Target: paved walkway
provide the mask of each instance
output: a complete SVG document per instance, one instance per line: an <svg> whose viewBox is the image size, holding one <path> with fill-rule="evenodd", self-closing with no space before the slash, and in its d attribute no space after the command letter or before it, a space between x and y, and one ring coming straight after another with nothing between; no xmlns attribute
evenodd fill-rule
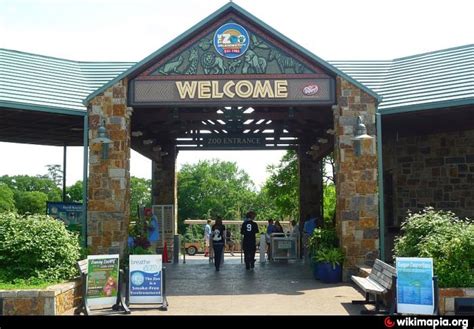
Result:
<svg viewBox="0 0 474 329"><path fill-rule="evenodd" d="M244 265L240 263L240 254L230 258L226 253L226 260L220 271L216 272L213 264L209 264L208 260L201 256L186 257L186 264L182 264L182 257L179 264L168 264L166 273L167 279L167 291L169 306L168 311L159 311L154 307L139 305L130 305L133 315L312 315L336 315L359 314L363 306L350 304L352 299L363 299L363 295L356 290L351 284L344 283L338 284L325 284L313 278L310 267L300 262L277 262L261 264L257 262L254 270L246 270Z"/></svg>

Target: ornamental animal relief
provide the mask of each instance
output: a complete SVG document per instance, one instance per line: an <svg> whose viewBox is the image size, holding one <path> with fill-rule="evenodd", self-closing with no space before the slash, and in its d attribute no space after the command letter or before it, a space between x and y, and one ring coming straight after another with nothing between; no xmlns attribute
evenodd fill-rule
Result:
<svg viewBox="0 0 474 329"><path fill-rule="evenodd" d="M236 82L232 80L227 81L217 80L213 80L211 81L177 81L175 82L179 95L180 99L218 99L227 98L232 99L236 97L245 99L250 98L258 99L261 98L268 98L272 99L277 98L288 98L288 80L258 80L254 81L246 80L240 80Z"/></svg>

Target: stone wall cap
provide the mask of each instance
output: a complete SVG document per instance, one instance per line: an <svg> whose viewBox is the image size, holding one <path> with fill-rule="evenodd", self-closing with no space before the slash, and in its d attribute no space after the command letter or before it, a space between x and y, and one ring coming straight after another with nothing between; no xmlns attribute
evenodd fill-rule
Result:
<svg viewBox="0 0 474 329"><path fill-rule="evenodd" d="M7 298L16 297L18 291L16 290L0 290L0 298Z"/></svg>

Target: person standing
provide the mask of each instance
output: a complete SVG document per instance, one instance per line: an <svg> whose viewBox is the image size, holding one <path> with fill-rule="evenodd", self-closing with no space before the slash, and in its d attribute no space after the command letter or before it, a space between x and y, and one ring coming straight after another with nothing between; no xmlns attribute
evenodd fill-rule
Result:
<svg viewBox="0 0 474 329"><path fill-rule="evenodd" d="M205 255L203 256L208 257L209 255L210 238L211 232L211 227L210 225L211 221L212 220L208 219L204 229L205 250Z"/></svg>
<svg viewBox="0 0 474 329"><path fill-rule="evenodd" d="M211 236L213 244L214 258L214 262L216 271L220 271L220 266L222 262L224 246L225 244L225 227L222 223L222 217L217 217L214 224L211 229Z"/></svg>
<svg viewBox="0 0 474 329"><path fill-rule="evenodd" d="M255 237L258 232L258 227L254 220L256 216L255 212L251 211L247 213L248 220L243 222L241 228L241 233L243 236L243 244L245 265L247 270L254 268L255 264L256 241L256 237Z"/></svg>
<svg viewBox="0 0 474 329"><path fill-rule="evenodd" d="M150 242L152 249L153 253L157 253L157 250L159 238L159 228L158 219L157 217L154 213L150 221L149 225L148 234L148 238Z"/></svg>
<svg viewBox="0 0 474 329"><path fill-rule="evenodd" d="M235 243L232 238L232 233L230 229L231 228L227 229L226 230L226 244L229 248L229 249L231 256L234 256L234 253Z"/></svg>

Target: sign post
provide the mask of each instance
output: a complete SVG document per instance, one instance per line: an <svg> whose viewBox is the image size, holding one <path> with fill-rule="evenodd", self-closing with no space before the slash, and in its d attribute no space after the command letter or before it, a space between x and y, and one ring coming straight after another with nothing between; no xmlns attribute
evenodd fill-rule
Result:
<svg viewBox="0 0 474 329"><path fill-rule="evenodd" d="M435 299L433 275L433 258L414 258L396 257L397 283L397 313L422 314L433 315L435 307Z"/></svg>

